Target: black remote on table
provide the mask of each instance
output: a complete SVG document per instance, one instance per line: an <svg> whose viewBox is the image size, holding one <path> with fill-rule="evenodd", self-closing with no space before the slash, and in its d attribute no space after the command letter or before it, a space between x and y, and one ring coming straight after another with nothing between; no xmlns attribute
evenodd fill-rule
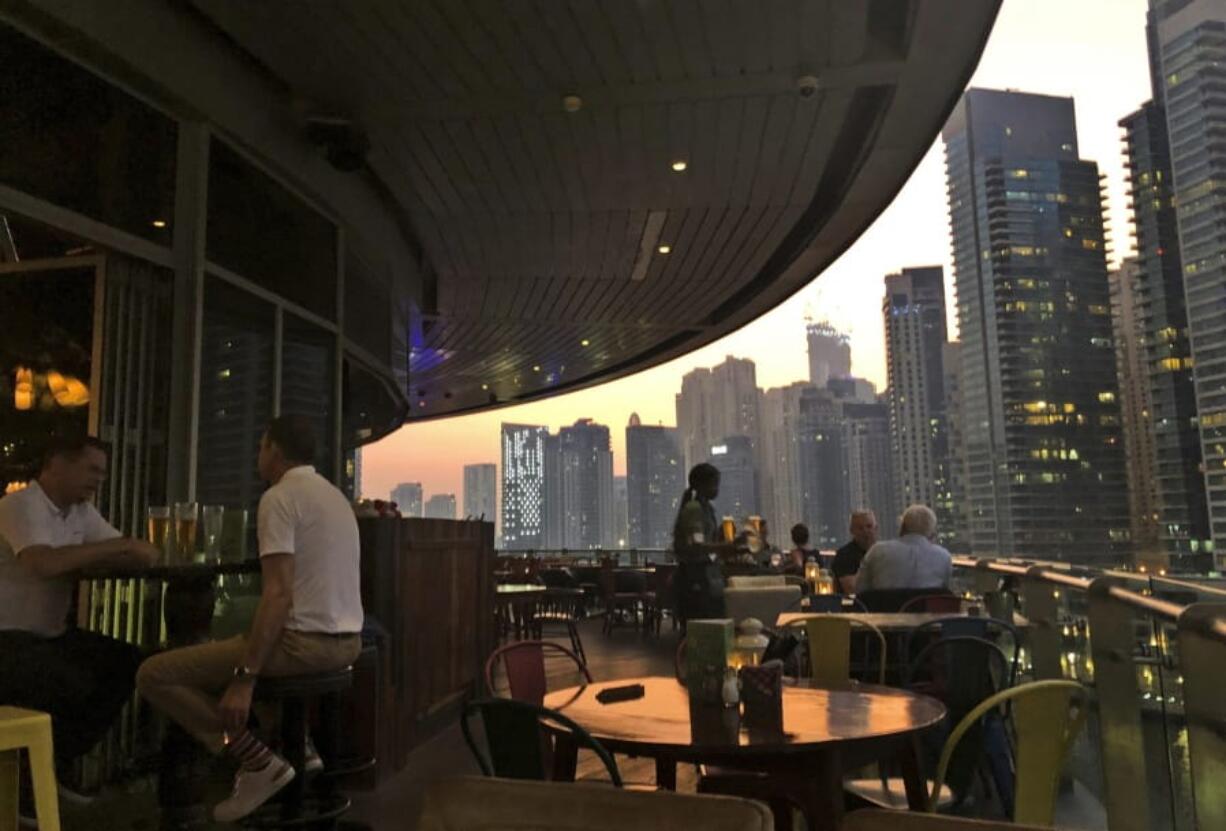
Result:
<svg viewBox="0 0 1226 831"><path fill-rule="evenodd" d="M602 690L595 695L596 699L603 704L632 700L644 697L645 691L643 685L638 683L616 687L610 687Z"/></svg>

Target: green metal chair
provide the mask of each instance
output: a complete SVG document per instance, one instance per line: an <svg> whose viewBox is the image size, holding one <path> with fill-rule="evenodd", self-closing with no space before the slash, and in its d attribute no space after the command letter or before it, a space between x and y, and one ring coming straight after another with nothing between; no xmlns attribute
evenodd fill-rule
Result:
<svg viewBox="0 0 1226 831"><path fill-rule="evenodd" d="M851 633L853 629L863 629L873 636L878 645L878 662L876 683L884 684L886 679L887 649L885 636L879 628L868 622L837 615L819 615L790 622L785 628L804 628L808 644L810 679L819 686L831 686L844 685L852 677L851 654Z"/></svg>
<svg viewBox="0 0 1226 831"><path fill-rule="evenodd" d="M567 729L577 746L592 750L602 761L614 786L620 788L623 782L613 756L581 726L560 712L531 703L512 699L488 698L470 702L465 706L460 729L484 776L545 781L551 777L552 745L542 727L542 722L551 722ZM481 714L489 755L482 754L472 733L469 720L477 713Z"/></svg>

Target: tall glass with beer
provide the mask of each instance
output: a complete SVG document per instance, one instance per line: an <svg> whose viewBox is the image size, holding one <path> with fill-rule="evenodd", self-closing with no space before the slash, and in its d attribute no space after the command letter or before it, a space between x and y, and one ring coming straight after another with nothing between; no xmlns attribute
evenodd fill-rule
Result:
<svg viewBox="0 0 1226 831"><path fill-rule="evenodd" d="M171 512L169 506L147 506L147 537L149 542L159 550L163 563L170 558L172 541L171 528Z"/></svg>
<svg viewBox="0 0 1226 831"><path fill-rule="evenodd" d="M199 504L194 502L176 503L174 512L175 526L175 549L177 563L190 563L194 561L199 515Z"/></svg>
<svg viewBox="0 0 1226 831"><path fill-rule="evenodd" d="M730 516L724 516L721 523L723 540L725 542L731 542L736 538L735 522L734 518Z"/></svg>

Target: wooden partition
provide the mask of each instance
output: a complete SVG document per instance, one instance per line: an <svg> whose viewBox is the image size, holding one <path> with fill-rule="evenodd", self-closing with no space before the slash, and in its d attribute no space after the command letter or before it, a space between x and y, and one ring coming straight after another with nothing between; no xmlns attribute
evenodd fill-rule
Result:
<svg viewBox="0 0 1226 831"><path fill-rule="evenodd" d="M494 526L487 522L422 519L371 519L359 520L362 540L362 593L366 614L387 632L381 653L375 712L369 714L378 760L377 779L402 768L411 750L457 714L465 696L480 689L484 659L495 646L493 563Z"/></svg>

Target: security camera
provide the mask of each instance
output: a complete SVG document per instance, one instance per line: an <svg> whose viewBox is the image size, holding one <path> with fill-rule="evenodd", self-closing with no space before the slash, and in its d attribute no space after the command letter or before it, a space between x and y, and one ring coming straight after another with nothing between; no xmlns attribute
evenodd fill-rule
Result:
<svg viewBox="0 0 1226 831"><path fill-rule="evenodd" d="M815 95L819 87L819 80L816 76L810 75L806 75L796 78L796 87L799 95L803 98L809 98Z"/></svg>

